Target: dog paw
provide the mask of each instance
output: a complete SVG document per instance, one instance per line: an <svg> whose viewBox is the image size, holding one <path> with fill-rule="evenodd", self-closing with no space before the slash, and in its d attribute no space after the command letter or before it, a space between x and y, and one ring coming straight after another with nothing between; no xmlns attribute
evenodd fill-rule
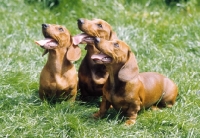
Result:
<svg viewBox="0 0 200 138"><path fill-rule="evenodd" d="M156 111L161 109L156 106L151 106L151 110Z"/></svg>
<svg viewBox="0 0 200 138"><path fill-rule="evenodd" d="M92 117L92 118L97 119L101 118L101 116L99 112L97 112L93 114Z"/></svg>
<svg viewBox="0 0 200 138"><path fill-rule="evenodd" d="M136 122L136 120L126 120L125 125L126 126L134 125Z"/></svg>

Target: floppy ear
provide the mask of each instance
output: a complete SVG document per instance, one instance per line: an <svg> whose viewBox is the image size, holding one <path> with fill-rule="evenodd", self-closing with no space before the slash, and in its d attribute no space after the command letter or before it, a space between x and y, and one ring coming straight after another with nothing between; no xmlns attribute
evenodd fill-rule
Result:
<svg viewBox="0 0 200 138"><path fill-rule="evenodd" d="M75 45L72 44L68 49L68 50L66 54L66 58L70 61L77 61L81 56L81 48L80 50L79 46Z"/></svg>
<svg viewBox="0 0 200 138"><path fill-rule="evenodd" d="M139 72L139 71L136 59L133 53L132 54L130 50L128 54L129 56L129 57L127 61L122 67L118 73L118 77L121 81L126 82L132 80Z"/></svg>
<svg viewBox="0 0 200 138"><path fill-rule="evenodd" d="M110 32L110 36L109 40L111 40L118 39L117 34L113 31Z"/></svg>

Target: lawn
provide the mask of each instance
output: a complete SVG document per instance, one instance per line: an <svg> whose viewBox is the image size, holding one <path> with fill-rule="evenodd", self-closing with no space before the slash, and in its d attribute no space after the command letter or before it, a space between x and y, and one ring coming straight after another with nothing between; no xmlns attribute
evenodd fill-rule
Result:
<svg viewBox="0 0 200 138"><path fill-rule="evenodd" d="M62 137L77 138L130 138L134 137L141 138L173 137L188 138L196 138L200 136L200 17L200 2L197 0L190 0L186 3L182 2L178 4L174 4L166 5L164 1L160 0L104 0L100 1L96 0L87 1L85 0L67 1L62 0L58 5L54 5L46 0L2 0L0 3L0 49L0 128L0 137L19 138L17 137L38 138ZM47 59L47 56L42 57L43 50L34 43L34 40L39 40L43 38L41 27L41 23L49 23L65 25L70 31L73 36L80 32L75 21L79 18L100 18L105 20L110 23L120 39L129 44L137 59L140 70L140 72L153 71L161 73L169 77L178 85L179 93L176 103L172 108L155 111L149 110L143 110L139 114L135 125L128 127L124 125L124 119L119 112L111 109L103 119L97 120L92 119L91 115L99 109L99 101L93 101L86 103L77 100L73 105L66 102L51 104L41 101L38 96L39 76L42 69ZM85 54L84 45L80 45L82 52L82 58L75 63L77 70L81 61Z"/></svg>

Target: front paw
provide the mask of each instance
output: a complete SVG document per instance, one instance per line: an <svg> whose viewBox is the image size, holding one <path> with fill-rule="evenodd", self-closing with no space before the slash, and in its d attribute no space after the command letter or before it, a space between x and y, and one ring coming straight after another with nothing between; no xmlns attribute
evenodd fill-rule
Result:
<svg viewBox="0 0 200 138"><path fill-rule="evenodd" d="M125 125L127 126L134 125L136 122L136 120L134 120L128 119L130 120L126 120Z"/></svg>
<svg viewBox="0 0 200 138"><path fill-rule="evenodd" d="M101 118L102 117L100 113L101 112L97 112L93 114L92 117L92 118L97 119Z"/></svg>

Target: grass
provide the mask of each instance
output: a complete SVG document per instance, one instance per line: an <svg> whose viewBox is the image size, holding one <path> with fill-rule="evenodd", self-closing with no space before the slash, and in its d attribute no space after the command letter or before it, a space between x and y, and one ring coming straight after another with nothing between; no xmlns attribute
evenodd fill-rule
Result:
<svg viewBox="0 0 200 138"><path fill-rule="evenodd" d="M0 2L0 39L1 43L0 58L0 93L0 137L7 137L11 138L24 137L49 137L98 138L107 137L111 138L122 137L139 137L143 138L166 137L197 138L200 134L200 69L199 65L200 61L200 3L196 0L191 0L186 3L182 2L180 4L167 6L162 0L147 0L136 1L115 0L111 1L107 0L103 0L100 2L96 0L88 1L83 0L71 1L60 1L60 5L49 7L44 3L48 1L19 0L13 1L5 0ZM84 103L77 101L72 105L67 102L63 102L52 105L45 102L41 102L38 97L39 75L42 68L46 61L47 56L42 57L42 49L35 45L33 41L43 38L41 31L41 23L54 23L64 25L68 28L73 35L80 33L75 22L79 18L102 18L111 24L118 35L118 37L130 45L137 58L140 71L155 71L164 74L174 80L179 88L179 94L176 104L170 109L165 109L158 111L145 110L140 112L135 125L128 127L124 127L124 118L116 110L110 110L104 118L100 120L94 120L90 118L92 113L98 110L99 104L94 101L90 103ZM78 70L81 60L74 63ZM84 46L81 45L83 58L85 53Z"/></svg>

